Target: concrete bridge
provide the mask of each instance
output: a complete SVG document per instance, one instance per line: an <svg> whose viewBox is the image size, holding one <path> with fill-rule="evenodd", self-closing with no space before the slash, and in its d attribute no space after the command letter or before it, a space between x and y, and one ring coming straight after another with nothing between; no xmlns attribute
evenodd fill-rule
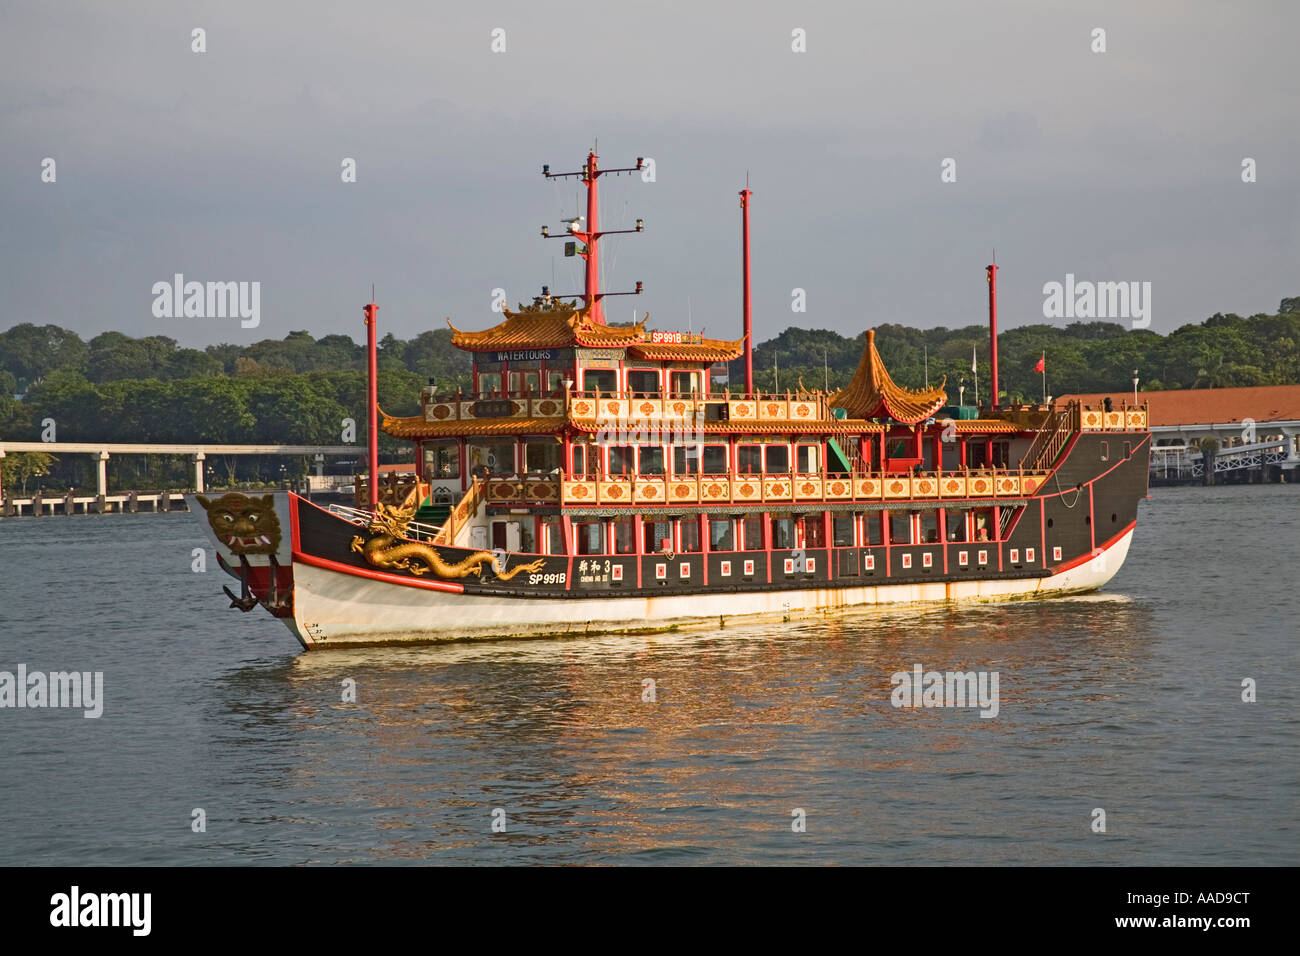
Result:
<svg viewBox="0 0 1300 956"><path fill-rule="evenodd" d="M205 491L203 469L206 456L274 455L287 456L311 456L316 458L318 474L326 457L355 457L366 453L363 445L254 445L222 444L149 444L82 442L25 442L0 440L0 470L8 453L43 452L54 455L85 454L91 456L97 467L97 499L108 495L107 464L112 456L133 454L187 456L194 462L194 491Z"/></svg>

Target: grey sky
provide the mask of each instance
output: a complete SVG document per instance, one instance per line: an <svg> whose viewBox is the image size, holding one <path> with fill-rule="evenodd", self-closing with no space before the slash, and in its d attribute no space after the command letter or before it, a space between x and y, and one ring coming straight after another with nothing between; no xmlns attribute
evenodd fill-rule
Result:
<svg viewBox="0 0 1300 956"><path fill-rule="evenodd" d="M602 225L611 228L645 218L645 234L606 243L607 286L621 290L642 279L646 295L609 301L614 319L648 308L658 328L695 328L720 337L740 336L738 189L752 176L756 335L761 341L791 324L854 334L883 321L928 327L984 321L984 266L996 244L1004 325L1042 322L1043 284L1073 273L1080 279L1152 281L1152 329L1163 333L1217 311L1272 312L1282 296L1300 294L1300 76L1293 53L1300 9L1294 2L988 3L550 3L0 3L0 325L54 322L89 336L107 329L172 336L187 346L282 337L293 329L362 335L361 309L376 282L382 329L407 338L450 317L462 329L489 326L491 289L504 286L512 306L550 283L557 292L580 290L581 270L537 230L577 210L574 186L544 182L539 168L576 169L594 136L605 166L654 157L658 180L603 179ZM154 319L150 286L178 272L188 279L261 281L262 325L243 330L236 319ZM357 159L358 183L340 182L342 158ZM1242 157L1258 161L1258 183L1241 182ZM207 30L207 53L190 52L191 28ZM944 157L957 160L957 183L939 182ZM56 159L58 183L41 183L41 160ZM808 312L791 313L792 288L807 290ZM790 52L793 28L807 30L807 53ZM1106 29L1107 53L1090 51L1092 28ZM489 51L493 27L506 29L506 53Z"/></svg>

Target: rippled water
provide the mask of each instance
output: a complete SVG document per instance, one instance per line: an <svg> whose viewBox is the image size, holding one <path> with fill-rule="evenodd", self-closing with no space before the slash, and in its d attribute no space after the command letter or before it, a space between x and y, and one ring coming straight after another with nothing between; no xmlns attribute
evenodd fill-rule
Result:
<svg viewBox="0 0 1300 956"><path fill-rule="evenodd" d="M206 544L195 517L185 514L0 520L0 670L103 670L106 705L98 721L64 710L0 709L0 863L975 863L1295 864L1298 853L1297 573L1300 491L1288 485L1221 489L1162 489L1144 503L1128 563L1103 594L1048 602L867 614L806 624L668 635L301 654L289 631L266 615L225 609L222 572L192 573L190 549ZM892 708L889 676L918 663L932 670L994 669L1000 674L1001 713L982 720L976 710ZM1243 677L1258 680L1258 703L1240 702ZM1108 814L1105 835L1089 830L1097 806ZM356 680L358 703L340 700L346 678ZM193 809L206 811L207 832L191 832ZM505 833L492 832L492 809L505 810ZM790 828L795 808L806 812L806 833ZM645 679L654 680L657 701L642 701Z"/></svg>

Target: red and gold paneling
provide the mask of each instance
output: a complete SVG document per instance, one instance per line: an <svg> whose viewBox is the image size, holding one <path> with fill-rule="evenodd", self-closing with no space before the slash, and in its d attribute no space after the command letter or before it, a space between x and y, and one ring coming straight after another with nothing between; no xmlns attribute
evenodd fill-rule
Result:
<svg viewBox="0 0 1300 956"><path fill-rule="evenodd" d="M1026 475L1021 477L1020 481L1021 485L1021 494L1026 495L1030 495L1037 491L1042 484L1044 479L1042 475Z"/></svg>
<svg viewBox="0 0 1300 956"><path fill-rule="evenodd" d="M666 482L662 479L648 478L636 480L634 488L634 499L640 503L655 503L662 504L666 499Z"/></svg>
<svg viewBox="0 0 1300 956"><path fill-rule="evenodd" d="M696 481L669 479L668 484L668 503L695 502L698 498L698 490Z"/></svg>
<svg viewBox="0 0 1300 956"><path fill-rule="evenodd" d="M942 497L958 497L965 496L967 492L967 479L963 476L958 476L946 475L939 479L940 492Z"/></svg>
<svg viewBox="0 0 1300 956"><path fill-rule="evenodd" d="M594 503L597 499L597 486L595 481L563 481L563 499L565 503Z"/></svg>
<svg viewBox="0 0 1300 956"><path fill-rule="evenodd" d="M715 502L722 502L730 500L730 482L725 478L705 477L700 479L699 486L700 501L704 503Z"/></svg>
<svg viewBox="0 0 1300 956"><path fill-rule="evenodd" d="M732 401L728 403L729 409L729 419L732 421L754 421L758 419L757 404L755 401Z"/></svg>
<svg viewBox="0 0 1300 956"><path fill-rule="evenodd" d="M731 481L732 496L734 501L762 501L762 479L758 477L737 478Z"/></svg>
<svg viewBox="0 0 1300 956"><path fill-rule="evenodd" d="M994 492L994 488L993 479L988 476L972 476L967 479L968 492L971 497L991 496Z"/></svg>
<svg viewBox="0 0 1300 956"><path fill-rule="evenodd" d="M801 475L793 478L795 497L799 499L821 499L822 493L823 480L819 477Z"/></svg>
<svg viewBox="0 0 1300 956"><path fill-rule="evenodd" d="M425 407L425 420L429 422L438 422L447 421L453 419L457 416L457 405L453 403L433 403Z"/></svg>
<svg viewBox="0 0 1300 956"><path fill-rule="evenodd" d="M757 402L759 418L763 420L786 420L788 416L788 406L785 400L762 400Z"/></svg>
<svg viewBox="0 0 1300 956"><path fill-rule="evenodd" d="M629 503L632 499L632 487L631 482L627 480L612 479L599 481L599 495L602 503Z"/></svg>
<svg viewBox="0 0 1300 956"><path fill-rule="evenodd" d="M765 500L790 500L792 496L792 488L790 478L765 478L763 482L763 496Z"/></svg>
<svg viewBox="0 0 1300 956"><path fill-rule="evenodd" d="M689 400L679 399L664 399L662 402L664 418L679 419L694 415L695 403Z"/></svg>
<svg viewBox="0 0 1300 956"><path fill-rule="evenodd" d="M830 478L823 481L825 498L834 500L851 498L853 493L853 483L851 479L843 478Z"/></svg>
<svg viewBox="0 0 1300 956"><path fill-rule="evenodd" d="M790 401L789 416L791 420L798 421L815 421L818 417L818 408L817 403L804 401Z"/></svg>
<svg viewBox="0 0 1300 956"><path fill-rule="evenodd" d="M908 476L886 476L882 479L884 499L902 499L911 497L911 482Z"/></svg>
<svg viewBox="0 0 1300 956"><path fill-rule="evenodd" d="M1131 430L1145 430L1147 427L1147 414L1146 410L1140 409L1130 409L1125 412L1127 423L1127 428Z"/></svg>
<svg viewBox="0 0 1300 956"><path fill-rule="evenodd" d="M1002 496L1015 496L1020 494L1020 484L1018 476L999 476L994 479L996 490L996 494Z"/></svg>
<svg viewBox="0 0 1300 956"><path fill-rule="evenodd" d="M854 481L855 486L854 491L856 499L880 499L882 492L883 481L879 478L859 478Z"/></svg>
<svg viewBox="0 0 1300 956"><path fill-rule="evenodd" d="M938 496L938 479L934 477L912 477L912 492L915 497L924 497L929 498Z"/></svg>
<svg viewBox="0 0 1300 956"><path fill-rule="evenodd" d="M1099 429L1103 428L1103 412L1099 410L1087 409L1081 410L1081 426L1085 429Z"/></svg>
<svg viewBox="0 0 1300 956"><path fill-rule="evenodd" d="M530 399L530 417L541 418L562 417L564 413L563 401L555 398Z"/></svg>
<svg viewBox="0 0 1300 956"><path fill-rule="evenodd" d="M608 398L600 398L597 403L597 420L609 420L624 421L628 420L630 401Z"/></svg>
<svg viewBox="0 0 1300 956"><path fill-rule="evenodd" d="M594 400L586 398L576 398L571 400L571 405L570 405L572 417L579 419L590 419L596 417L596 404Z"/></svg>

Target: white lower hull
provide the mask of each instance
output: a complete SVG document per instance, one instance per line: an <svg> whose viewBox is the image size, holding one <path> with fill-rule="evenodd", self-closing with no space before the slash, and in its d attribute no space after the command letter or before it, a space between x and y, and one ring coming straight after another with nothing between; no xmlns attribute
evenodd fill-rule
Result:
<svg viewBox="0 0 1300 956"><path fill-rule="evenodd" d="M950 582L881 584L869 586L738 593L703 593L657 597L632 596L585 599L544 599L508 598L441 592L393 584L298 563L294 564L294 618L285 620L307 648L531 636L554 636L616 631L636 631L712 623L736 617L757 621L767 618L782 620L868 606L919 603L980 602L1061 596L1095 590L1109 581L1124 563L1133 533L1131 529L1107 548L1072 568L1050 577Z"/></svg>

